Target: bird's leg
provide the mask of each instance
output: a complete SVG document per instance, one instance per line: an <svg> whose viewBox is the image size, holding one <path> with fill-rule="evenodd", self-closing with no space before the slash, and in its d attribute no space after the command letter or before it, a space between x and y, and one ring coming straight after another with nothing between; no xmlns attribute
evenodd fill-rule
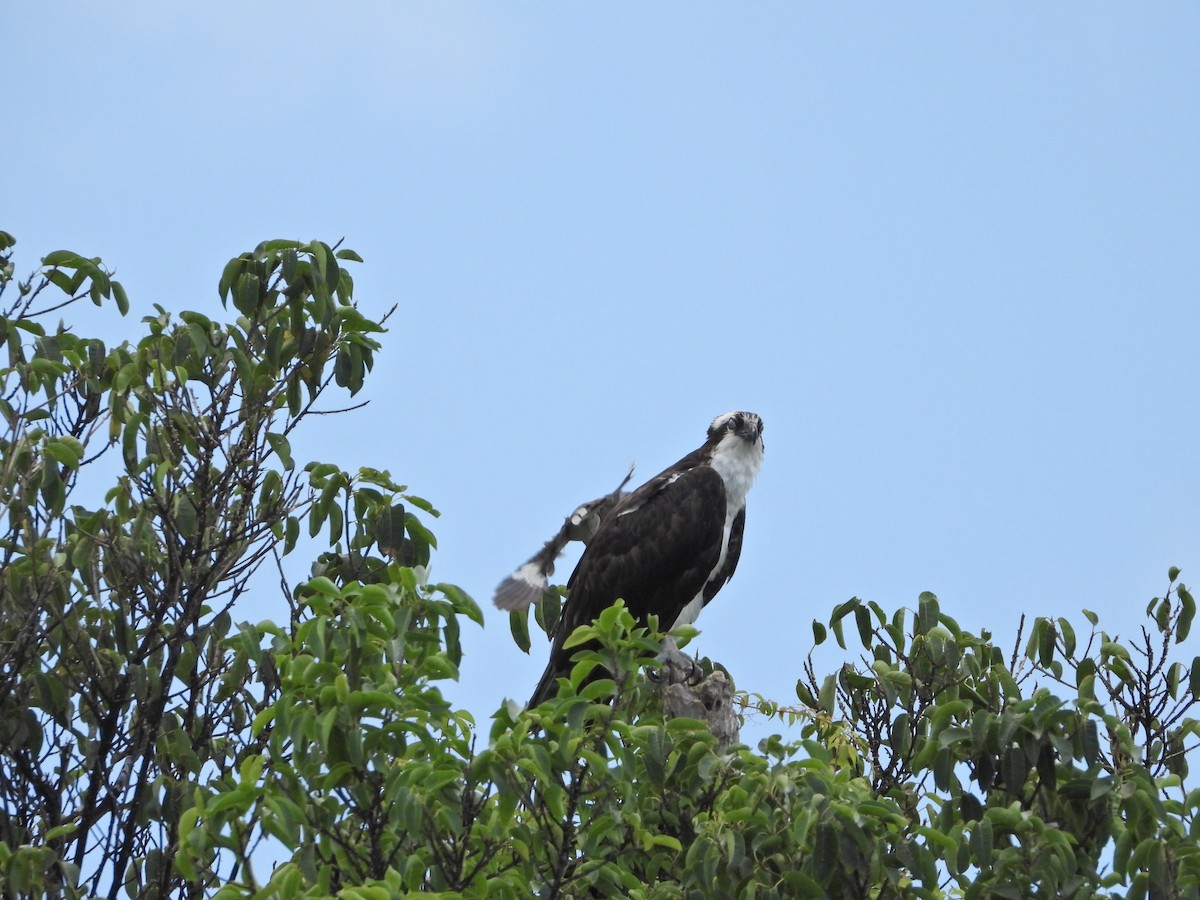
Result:
<svg viewBox="0 0 1200 900"><path fill-rule="evenodd" d="M695 660L679 650L672 636L666 635L663 642L663 649L656 658L660 663L660 669L652 674L653 678L665 684L685 683L692 686L703 680L703 671Z"/></svg>

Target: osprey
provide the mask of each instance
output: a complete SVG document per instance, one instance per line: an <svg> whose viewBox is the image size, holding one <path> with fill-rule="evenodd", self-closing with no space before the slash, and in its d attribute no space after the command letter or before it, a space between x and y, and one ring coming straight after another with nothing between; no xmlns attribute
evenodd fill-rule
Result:
<svg viewBox="0 0 1200 900"><path fill-rule="evenodd" d="M638 621L655 614L668 631L695 621L699 613L732 576L740 556L745 518L746 495L760 469L764 451L762 419L752 412L734 411L715 418L703 445L619 501L599 523L568 582L566 605L551 648L550 661L528 704L534 706L553 695L557 678L569 674L571 653L562 646L576 628L592 621L619 597Z"/></svg>

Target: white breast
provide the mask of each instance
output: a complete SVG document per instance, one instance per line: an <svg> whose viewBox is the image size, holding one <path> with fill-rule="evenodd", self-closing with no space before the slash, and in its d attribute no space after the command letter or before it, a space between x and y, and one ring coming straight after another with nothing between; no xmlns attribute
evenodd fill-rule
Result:
<svg viewBox="0 0 1200 900"><path fill-rule="evenodd" d="M734 520L744 507L746 496L761 467L763 456L763 445L761 437L752 444L733 434L724 438L718 445L712 458L712 466L724 480L727 494L726 513L723 527L720 553L715 567L706 582L706 586L724 567L728 553L729 542ZM704 605L704 587L696 595L683 609L671 627L693 624Z"/></svg>
<svg viewBox="0 0 1200 900"><path fill-rule="evenodd" d="M728 434L723 438L714 451L711 464L724 481L726 486L728 507L734 514L744 506L746 494L752 485L761 467L763 456L763 443L761 437L751 443L734 434Z"/></svg>

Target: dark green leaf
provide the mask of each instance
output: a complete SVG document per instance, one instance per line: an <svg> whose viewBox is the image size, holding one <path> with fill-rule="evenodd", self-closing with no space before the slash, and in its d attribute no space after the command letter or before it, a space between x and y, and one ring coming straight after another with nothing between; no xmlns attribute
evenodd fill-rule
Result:
<svg viewBox="0 0 1200 900"><path fill-rule="evenodd" d="M528 654L531 648L531 643L528 620L529 610L525 609L511 610L509 616L510 630L515 643L522 651Z"/></svg>
<svg viewBox="0 0 1200 900"><path fill-rule="evenodd" d="M985 870L992 865L993 840L993 827L991 821L986 818L981 818L971 833L971 845L976 864Z"/></svg>
<svg viewBox="0 0 1200 900"><path fill-rule="evenodd" d="M223 304L225 303L235 282L240 274L245 269L246 261L243 257L238 257L230 260L226 265L224 269L218 285L219 296Z"/></svg>
<svg viewBox="0 0 1200 900"><path fill-rule="evenodd" d="M253 317L258 309L261 292L261 282L258 276L249 272L245 272L238 276L234 289L233 300L235 308L245 316Z"/></svg>
<svg viewBox="0 0 1200 900"><path fill-rule="evenodd" d="M1166 687L1168 695L1173 699L1177 698L1179 684L1183 673L1183 668L1182 664L1177 662L1168 667L1167 674L1167 682Z"/></svg>
<svg viewBox="0 0 1200 900"><path fill-rule="evenodd" d="M1096 721L1089 718L1083 724L1083 731L1082 738L1084 757L1089 766L1094 766L1099 759L1100 749L1098 727Z"/></svg>
<svg viewBox="0 0 1200 900"><path fill-rule="evenodd" d="M920 634L926 634L939 623L940 615L940 605L936 596L930 592L924 592L919 595L917 619L915 625L915 633Z"/></svg>
<svg viewBox="0 0 1200 900"><path fill-rule="evenodd" d="M953 771L955 760L954 754L947 748L942 748L937 751L934 757L933 770L935 784L939 790L950 791L953 787L955 782Z"/></svg>
<svg viewBox="0 0 1200 900"><path fill-rule="evenodd" d="M403 504L395 504L377 513L371 520L372 528L372 535L382 552L394 558L398 556L403 545L406 516L406 511Z"/></svg>
<svg viewBox="0 0 1200 900"><path fill-rule="evenodd" d="M1180 584L1177 589L1177 595L1180 601L1181 607L1176 625L1175 639L1177 643L1183 642L1190 633L1190 628L1196 614L1196 603L1193 597L1184 585Z"/></svg>
<svg viewBox="0 0 1200 900"><path fill-rule="evenodd" d="M826 639L827 633L825 626L818 621L814 619L812 625L814 640L814 644L817 646L821 645Z"/></svg>
<svg viewBox="0 0 1200 900"><path fill-rule="evenodd" d="M1053 624L1047 619L1042 619L1043 626L1040 631L1040 637L1038 650L1039 662L1042 667L1049 667L1053 660L1056 643L1056 633Z"/></svg>
<svg viewBox="0 0 1200 900"><path fill-rule="evenodd" d="M1063 655L1068 658L1073 658L1076 647L1076 640L1075 633L1073 628L1066 618L1060 617L1057 621L1060 636L1063 643Z"/></svg>
<svg viewBox="0 0 1200 900"><path fill-rule="evenodd" d="M797 680L795 689L797 697L804 705L811 709L818 709L818 703L817 699L803 679Z"/></svg>
<svg viewBox="0 0 1200 900"><path fill-rule="evenodd" d="M842 624L844 617L860 604L858 598L852 598L836 607L830 620L830 626L840 647L846 649Z"/></svg>
<svg viewBox="0 0 1200 900"><path fill-rule="evenodd" d="M855 611L856 622L863 647L868 650L872 647L873 638L871 618L869 610L865 607L860 605L855 607Z"/></svg>
<svg viewBox="0 0 1200 900"><path fill-rule="evenodd" d="M112 281L111 286L114 298L121 316L128 314L129 308L129 301L123 285L116 281Z"/></svg>
<svg viewBox="0 0 1200 900"><path fill-rule="evenodd" d="M406 513L405 518L405 527L410 536L416 541L423 543L435 549L437 548L437 542L433 533L426 528L414 514L410 513Z"/></svg>
<svg viewBox="0 0 1200 900"><path fill-rule="evenodd" d="M1022 792L1028 767L1024 751L1018 747L1010 747L1005 752L1002 760L1001 773L1005 787L1011 794L1018 795Z"/></svg>
<svg viewBox="0 0 1200 900"><path fill-rule="evenodd" d="M983 811L983 807L980 801L974 794L969 791L965 791L960 800L960 814L964 822L968 823L977 821L982 817Z"/></svg>

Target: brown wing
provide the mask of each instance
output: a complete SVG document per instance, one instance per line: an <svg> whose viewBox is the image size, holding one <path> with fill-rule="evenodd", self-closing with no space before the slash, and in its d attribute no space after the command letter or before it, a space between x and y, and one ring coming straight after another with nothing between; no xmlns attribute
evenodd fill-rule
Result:
<svg viewBox="0 0 1200 900"><path fill-rule="evenodd" d="M718 561L725 516L725 487L720 477L710 466L697 466L677 474L668 470L629 495L606 519L586 549L568 583L568 595L561 622L551 650L550 661L529 704L534 705L551 696L557 678L568 673L575 648L565 652L563 642L578 626L589 623L620 597L639 622L652 614L658 615L660 628L670 628L685 605L701 590Z"/></svg>

